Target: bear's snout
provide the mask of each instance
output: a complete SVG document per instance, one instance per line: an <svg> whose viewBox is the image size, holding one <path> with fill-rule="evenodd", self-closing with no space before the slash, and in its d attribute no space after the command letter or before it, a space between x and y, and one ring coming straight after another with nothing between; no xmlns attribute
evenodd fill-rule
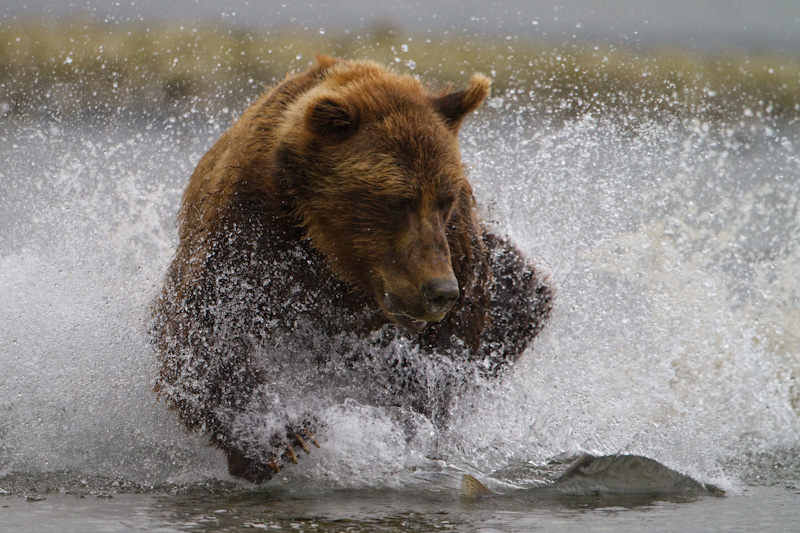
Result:
<svg viewBox="0 0 800 533"><path fill-rule="evenodd" d="M457 279L453 276L439 278L433 279L423 284L421 291L427 311L427 315L443 316L450 310L458 299L460 293Z"/></svg>
<svg viewBox="0 0 800 533"><path fill-rule="evenodd" d="M425 328L431 323L441 321L454 306L460 297L460 286L454 274L435 277L422 283L417 290L405 283L397 283L399 279L393 279L395 285L391 291L385 284L382 292L383 296L380 302L387 316L393 321L413 331L420 331Z"/></svg>

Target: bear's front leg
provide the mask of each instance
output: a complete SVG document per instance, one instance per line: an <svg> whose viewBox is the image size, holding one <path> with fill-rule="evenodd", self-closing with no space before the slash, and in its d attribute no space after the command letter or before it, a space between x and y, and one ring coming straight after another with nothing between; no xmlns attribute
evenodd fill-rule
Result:
<svg viewBox="0 0 800 533"><path fill-rule="evenodd" d="M264 464L260 460L248 457L240 449L225 449L228 461L228 468L230 475L258 484L262 483L271 479L274 473L280 472L280 467L278 463L274 461L268 464Z"/></svg>
<svg viewBox="0 0 800 533"><path fill-rule="evenodd" d="M516 362L548 321L552 308L554 289L547 277L539 272L512 243L487 231L483 234L484 243L488 252L492 281L490 286L491 302L487 315L487 326L481 334L481 345L477 359L484 362L483 373L488 376L498 376L509 366Z"/></svg>
<svg viewBox="0 0 800 533"><path fill-rule="evenodd" d="M319 442L310 428L317 425L311 421L307 421L299 427L286 426L285 431L275 433L269 440L268 446L258 445L244 441L234 442L228 442L220 446L226 454L228 462L228 470L231 475L258 484L269 480L276 474L289 462L297 465L300 451L310 454L311 450L310 446L320 447ZM217 435L215 444L219 445L220 437Z"/></svg>

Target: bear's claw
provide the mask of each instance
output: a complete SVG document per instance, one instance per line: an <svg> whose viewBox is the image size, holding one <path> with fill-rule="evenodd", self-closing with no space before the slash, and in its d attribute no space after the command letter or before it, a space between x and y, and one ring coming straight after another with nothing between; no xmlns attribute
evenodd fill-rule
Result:
<svg viewBox="0 0 800 533"><path fill-rule="evenodd" d="M294 433L294 437L300 446L307 454L310 453L310 448L309 450L308 446L302 436L298 433Z"/></svg>
<svg viewBox="0 0 800 533"><path fill-rule="evenodd" d="M285 452L285 455L290 459L293 464L297 464L298 462L298 458L294 449L291 445L287 445L287 448Z"/></svg>
<svg viewBox="0 0 800 533"><path fill-rule="evenodd" d="M298 464L298 457L296 449L300 448L308 454L310 453L309 442L319 449L320 445L315 436L308 427L310 423L306 421L305 427L301 427L296 430L287 425L285 433L276 433L271 440L272 449L264 459L260 460L246 456L244 452L234 447L226 449L229 471L234 476L246 479L255 483L261 483L270 479L281 472L283 466L289 463Z"/></svg>

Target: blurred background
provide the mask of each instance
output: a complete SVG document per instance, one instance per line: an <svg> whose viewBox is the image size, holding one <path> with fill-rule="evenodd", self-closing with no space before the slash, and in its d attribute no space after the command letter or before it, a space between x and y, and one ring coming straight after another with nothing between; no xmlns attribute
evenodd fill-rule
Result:
<svg viewBox="0 0 800 533"><path fill-rule="evenodd" d="M590 0L547 1L543 0L509 0L494 2L475 0L443 0L394 2L390 5L367 0L300 2L264 0L234 0L222 3L214 0L182 0L166 3L153 0L94 1L6 0L4 11L6 17L27 16L55 21L65 16L82 16L119 23L153 23L168 20L266 29L285 28L298 32L326 30L363 32L376 25L421 33L451 31L500 38L510 35L554 42L573 40L635 45L678 45L683 47L799 50L800 44L797 39L798 7L794 0L773 0L766 2L750 0L675 0L668 4L647 0L611 0L600 3Z"/></svg>
<svg viewBox="0 0 800 533"><path fill-rule="evenodd" d="M800 79L800 5L794 0L755 1L679 0L666 3L637 0L502 1L444 0L379 3L362 0L331 2L233 0L223 3L207 0L183 0L165 3L153 0L91 1L6 0L0 10L0 113L14 115L34 113L52 116L112 114L159 110L190 110L214 115L225 109L240 109L266 86L284 77L289 71L304 69L319 52L351 58L372 58L428 79L459 82L476 70L493 76L496 95L512 91L540 112L574 114L604 106L634 106L652 112L729 113L760 106L775 114L795 113Z"/></svg>

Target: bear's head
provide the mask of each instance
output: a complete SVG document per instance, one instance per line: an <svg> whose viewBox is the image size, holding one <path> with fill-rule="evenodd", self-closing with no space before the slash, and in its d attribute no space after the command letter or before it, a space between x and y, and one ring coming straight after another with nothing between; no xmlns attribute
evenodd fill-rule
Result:
<svg viewBox="0 0 800 533"><path fill-rule="evenodd" d="M463 118L478 107L489 94L489 79L474 74L466 90L433 92L423 88L417 79L392 72L372 62L349 62L320 56L316 85L301 95L286 109L286 120L277 136L276 164L282 185L312 244L323 253L338 276L372 296L389 319L415 331L444 318L459 299L468 283L471 246L477 245L479 232L472 192L461 161L457 136Z"/></svg>

